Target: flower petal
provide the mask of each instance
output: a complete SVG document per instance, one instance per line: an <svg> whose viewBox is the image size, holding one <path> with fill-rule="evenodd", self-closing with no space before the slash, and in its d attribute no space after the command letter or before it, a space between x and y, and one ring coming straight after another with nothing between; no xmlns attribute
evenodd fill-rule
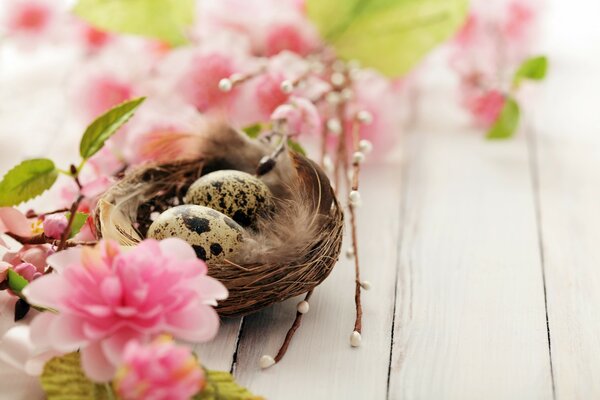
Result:
<svg viewBox="0 0 600 400"><path fill-rule="evenodd" d="M21 212L14 208L10 207L2 207L0 210L0 233L10 232L17 235L27 237L32 235L31 226L27 218Z"/></svg>
<svg viewBox="0 0 600 400"><path fill-rule="evenodd" d="M52 308L60 310L61 306L61 302L60 299L68 293L70 288L67 282L65 282L64 278L55 274L49 274L40 277L34 280L23 289L23 293L30 304Z"/></svg>
<svg viewBox="0 0 600 400"><path fill-rule="evenodd" d="M64 352L69 352L74 351L83 346L87 343L87 339L83 331L82 325L82 321L79 317L66 314L58 314L53 320L47 333L50 342L54 349Z"/></svg>
<svg viewBox="0 0 600 400"><path fill-rule="evenodd" d="M111 380L115 373L115 367L106 357L99 343L94 343L81 350L81 365L86 375L92 380L98 382L107 382Z"/></svg>
<svg viewBox="0 0 600 400"><path fill-rule="evenodd" d="M181 239L175 238L169 238L162 240L159 244L161 251L165 256L179 260L193 259L197 258L195 251L193 249L188 243Z"/></svg>
<svg viewBox="0 0 600 400"><path fill-rule="evenodd" d="M207 305L199 305L191 304L187 307L180 311L172 313L166 316L168 326L166 330L171 333L177 338L191 342L201 342L210 340L215 336L218 331L219 325L219 318L215 310L211 307Z"/></svg>
<svg viewBox="0 0 600 400"><path fill-rule="evenodd" d="M129 329L121 329L120 331L106 339L102 340L100 344L104 354L111 364L115 365L119 365L123 356L123 352L128 342L139 339L141 335L139 333Z"/></svg>
<svg viewBox="0 0 600 400"><path fill-rule="evenodd" d="M208 276L202 276L201 278L196 280L195 288L200 295L203 300L204 300L204 304L208 304L214 306L218 305L217 304L216 300L225 300L228 296L228 291L222 283L216 279Z"/></svg>
<svg viewBox="0 0 600 400"><path fill-rule="evenodd" d="M82 247L74 247L69 249L62 251L56 253L47 258L47 261L50 266L58 272L61 273L65 270L64 269L72 265L81 263Z"/></svg>

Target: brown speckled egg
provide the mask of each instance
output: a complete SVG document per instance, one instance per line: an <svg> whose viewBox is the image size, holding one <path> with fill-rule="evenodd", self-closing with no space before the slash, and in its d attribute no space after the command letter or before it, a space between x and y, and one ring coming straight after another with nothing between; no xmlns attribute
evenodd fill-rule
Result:
<svg viewBox="0 0 600 400"><path fill-rule="evenodd" d="M208 262L230 258L238 249L243 239L243 228L230 218L223 214L210 208L196 205L181 205L166 210L152 223L148 231L148 237L160 240L172 237L180 238L188 242L194 249L199 258Z"/></svg>
<svg viewBox="0 0 600 400"><path fill-rule="evenodd" d="M268 187L258 178L247 173L235 170L219 170L203 176L191 185L184 199L185 203L207 206L225 214L241 225L246 227L253 225L257 214L267 210L271 201L271 194Z"/></svg>

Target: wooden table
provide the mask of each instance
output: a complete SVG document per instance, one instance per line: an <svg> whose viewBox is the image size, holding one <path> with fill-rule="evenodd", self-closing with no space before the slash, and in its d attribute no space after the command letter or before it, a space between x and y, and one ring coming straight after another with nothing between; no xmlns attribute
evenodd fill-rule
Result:
<svg viewBox="0 0 600 400"><path fill-rule="evenodd" d="M552 59L552 72L525 112L526 119L516 140L491 143L459 122L447 109L449 100L435 80L426 85L418 124L403 135L403 162L366 167L362 192L364 204L359 213L360 258L364 277L372 283L372 289L364 293L363 347L352 349L348 343L354 320L352 261L342 258L329 278L316 291L310 302L311 307L281 364L262 371L257 363L262 354L275 355L292 321L298 299L293 299L248 317L225 321L215 342L195 346L200 358L209 368L232 370L240 383L271 400L320 399L559 399L600 399L600 135L600 36L592 17L600 7L582 2L551 2L544 44ZM23 154L16 152L15 136L2 132L2 171ZM4 113L0 113L0 126L16 119L4 102ZM53 146L51 151L61 155L68 146ZM27 120L25 124L42 127L42 122Z"/></svg>

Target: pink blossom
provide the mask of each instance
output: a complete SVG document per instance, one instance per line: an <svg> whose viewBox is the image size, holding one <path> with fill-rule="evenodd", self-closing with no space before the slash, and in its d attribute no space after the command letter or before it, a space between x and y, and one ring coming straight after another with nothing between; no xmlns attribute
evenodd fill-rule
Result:
<svg viewBox="0 0 600 400"><path fill-rule="evenodd" d="M267 119L275 110L278 106L286 102L290 96L281 90L281 84L284 78L281 74L267 73L256 78L255 96L260 110L262 119Z"/></svg>
<svg viewBox="0 0 600 400"><path fill-rule="evenodd" d="M521 0L510 2L507 13L507 17L503 27L504 34L512 40L517 41L525 38L527 34L529 26L533 21L535 14L530 5L526 4Z"/></svg>
<svg viewBox="0 0 600 400"><path fill-rule="evenodd" d="M28 263L34 265L39 273L43 273L47 266L47 257L54 253L50 246L46 245L26 245L15 251L9 251L4 254L2 260L11 264L12 265L17 265L21 263Z"/></svg>
<svg viewBox="0 0 600 400"><path fill-rule="evenodd" d="M102 241L94 248L74 248L57 253L48 259L49 263L58 273L44 275L26 287L24 294L31 303L55 309L58 313L43 313L35 318L31 325L32 339L37 346L67 352L80 349L83 369L90 378L96 381L109 381L114 375L115 369L121 362L126 343L133 339L145 341L158 334L169 333L178 339L196 342L209 340L216 334L219 324L217 313L212 307L216 305L216 300L227 298L227 291L221 283L207 275L207 265L197 258L192 246L179 239L169 239L161 241L146 240L127 251L122 250L115 242Z"/></svg>
<svg viewBox="0 0 600 400"><path fill-rule="evenodd" d="M38 271L38 269L32 264L26 262L17 265L12 269L28 281L30 282L42 276L42 273Z"/></svg>
<svg viewBox="0 0 600 400"><path fill-rule="evenodd" d="M88 118L95 118L117 105L132 98L134 94L134 90L132 84L114 76L109 73L102 73L89 76L81 86L78 91L79 104L83 109Z"/></svg>
<svg viewBox="0 0 600 400"><path fill-rule="evenodd" d="M43 225L44 233L47 237L55 239L61 239L62 235L67 227L68 223L67 217L63 214L52 214L54 215L49 215L44 218Z"/></svg>
<svg viewBox="0 0 600 400"><path fill-rule="evenodd" d="M287 104L280 105L271 115L271 119L275 121L279 120L284 121L289 134L294 135L300 134L319 135L321 130L321 118L314 104L305 98L292 96Z"/></svg>
<svg viewBox="0 0 600 400"><path fill-rule="evenodd" d="M475 119L476 122L486 128L491 126L498 118L505 102L505 97L503 93L497 90L491 90L468 100L467 107Z"/></svg>
<svg viewBox="0 0 600 400"><path fill-rule="evenodd" d="M187 71L179 82L179 88L183 93L185 98L200 111L204 112L210 109L227 109L230 105L235 96L236 91L235 89L229 92L222 92L219 88L219 83L221 79L226 78L235 72L235 68L233 60L228 56L218 53L209 53L207 54L199 54L193 57Z"/></svg>
<svg viewBox="0 0 600 400"><path fill-rule="evenodd" d="M52 7L47 1L35 0L19 0L10 2L7 11L7 19L6 24L10 34L17 34L31 36L39 36L45 33L49 28L55 16L55 12Z"/></svg>
<svg viewBox="0 0 600 400"><path fill-rule="evenodd" d="M178 346L167 336L162 335L148 344L144 345L135 340L128 342L124 349L123 358L123 363L118 370L114 384L117 394L124 400L187 400L202 390L205 384L205 379L203 370L189 348L182 346Z"/></svg>
<svg viewBox="0 0 600 400"><path fill-rule="evenodd" d="M272 56L280 53L281 51L288 50L301 55L307 55L314 47L314 42L310 42L309 39L302 35L302 34L298 28L292 24L279 23L271 25L266 35L265 42L265 54L268 56Z"/></svg>
<svg viewBox="0 0 600 400"><path fill-rule="evenodd" d="M480 23L479 18L476 14L472 13L468 15L468 16L465 22L461 28L457 33L455 37L455 40L458 45L463 47L467 47L472 44L476 39L476 37Z"/></svg>
<svg viewBox="0 0 600 400"><path fill-rule="evenodd" d="M2 207L0 210L0 234L8 232L21 236L32 236L32 227L31 222L27 219L25 215L15 208L9 207Z"/></svg>
<svg viewBox="0 0 600 400"><path fill-rule="evenodd" d="M82 22L80 27L80 31L81 39L86 48L93 51L97 51L107 45L114 37L109 33L105 31L99 29L84 22Z"/></svg>

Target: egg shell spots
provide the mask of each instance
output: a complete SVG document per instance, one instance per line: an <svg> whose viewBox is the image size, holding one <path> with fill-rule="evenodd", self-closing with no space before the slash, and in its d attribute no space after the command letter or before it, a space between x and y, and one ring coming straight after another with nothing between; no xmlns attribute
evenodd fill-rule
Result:
<svg viewBox="0 0 600 400"><path fill-rule="evenodd" d="M206 206L225 214L242 226L251 226L255 222L257 214L268 209L271 203L271 193L267 186L258 178L247 173L235 170L221 170L204 175L193 183L188 190L184 199L185 203Z"/></svg>
<svg viewBox="0 0 600 400"><path fill-rule="evenodd" d="M233 220L222 213L207 207L195 205L182 205L165 210L152 224L148 231L148 237L160 240L172 237L180 238L192 245L198 257L205 261L214 261L229 258L236 252L243 240L243 228Z"/></svg>

